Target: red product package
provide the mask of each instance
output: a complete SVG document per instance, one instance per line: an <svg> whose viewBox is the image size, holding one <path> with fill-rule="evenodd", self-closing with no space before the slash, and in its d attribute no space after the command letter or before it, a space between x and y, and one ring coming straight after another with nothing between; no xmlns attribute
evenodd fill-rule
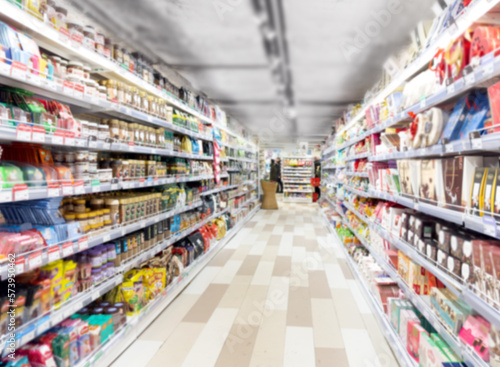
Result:
<svg viewBox="0 0 500 367"><path fill-rule="evenodd" d="M485 127L492 126L486 131L489 133L500 132L500 82L488 88L488 93L491 110L492 116L492 121L489 125L485 123Z"/></svg>
<svg viewBox="0 0 500 367"><path fill-rule="evenodd" d="M426 334L428 335L427 331L420 325L420 321L412 320L408 322L408 332L407 345L407 349L410 355L418 362L419 360L419 351L420 341L421 335Z"/></svg>
<svg viewBox="0 0 500 367"><path fill-rule="evenodd" d="M474 31L472 35L471 41L470 54L470 60L472 60L476 57L481 57L495 50L500 47L500 28L492 26L478 26Z"/></svg>
<svg viewBox="0 0 500 367"><path fill-rule="evenodd" d="M459 334L459 338L467 344L473 347L478 354L484 361L489 362L489 351L488 347L489 341L489 334L491 326L490 323L480 316L474 316L470 315L467 319L462 329Z"/></svg>

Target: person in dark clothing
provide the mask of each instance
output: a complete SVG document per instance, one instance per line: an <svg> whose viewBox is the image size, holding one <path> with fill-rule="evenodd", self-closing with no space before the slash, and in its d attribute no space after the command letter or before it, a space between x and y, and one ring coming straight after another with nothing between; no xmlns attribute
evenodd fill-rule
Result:
<svg viewBox="0 0 500 367"><path fill-rule="evenodd" d="M277 176L278 188L278 193L283 193L283 183L281 177L281 162L280 158L277 158L276 164L278 177Z"/></svg>
<svg viewBox="0 0 500 367"><path fill-rule="evenodd" d="M270 165L270 180L273 181L277 181L278 177L277 166L274 159L272 159Z"/></svg>
<svg viewBox="0 0 500 367"><path fill-rule="evenodd" d="M315 158L314 164L315 174L315 178L321 178L321 162L320 158ZM315 193L319 194L318 195L318 201L321 196L321 192L320 187L315 187Z"/></svg>

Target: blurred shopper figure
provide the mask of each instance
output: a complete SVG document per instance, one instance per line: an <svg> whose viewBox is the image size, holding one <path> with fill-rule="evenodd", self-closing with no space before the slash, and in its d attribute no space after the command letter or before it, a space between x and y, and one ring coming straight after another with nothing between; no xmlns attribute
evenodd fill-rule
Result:
<svg viewBox="0 0 500 367"><path fill-rule="evenodd" d="M270 165L270 181L277 181L278 179L277 166L274 159L272 159Z"/></svg>
<svg viewBox="0 0 500 367"><path fill-rule="evenodd" d="M276 180L278 183L278 193L283 193L283 183L281 179L281 162L280 158L277 158L277 164L276 162L277 172L277 180Z"/></svg>

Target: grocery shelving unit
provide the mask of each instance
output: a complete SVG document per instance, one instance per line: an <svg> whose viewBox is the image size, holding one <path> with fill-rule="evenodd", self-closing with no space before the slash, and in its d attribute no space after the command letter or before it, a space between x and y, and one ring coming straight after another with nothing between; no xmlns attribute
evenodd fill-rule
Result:
<svg viewBox="0 0 500 367"><path fill-rule="evenodd" d="M312 201L312 194L314 190L311 184L311 180L314 176L314 158L305 156L301 157L293 156L284 156L282 159L282 176L284 196L285 201L311 203Z"/></svg>
<svg viewBox="0 0 500 367"><path fill-rule="evenodd" d="M395 167L394 161L412 159L427 159L475 155L491 156L500 154L498 142L500 135L497 131L475 131L458 140L417 149L394 149L378 150L370 144L375 140L367 140L374 134L385 132L391 133L385 129L405 126L411 121L413 116L433 108L451 104L471 90L488 87L498 82L500 75L500 58L497 50L483 56L459 78L448 80L425 97L421 97L417 102L389 114L380 114L379 121L375 118L368 124L367 112L381 106L385 99L426 68L434 57L437 49L445 48L475 22L486 23L498 14L500 1L478 1L472 2L432 44L421 52L409 65L371 95L355 113L348 112L335 131L339 139L329 139L323 149L323 169L328 171L329 183L342 183L346 198L336 197L342 207L354 214L358 221L365 224L371 234L378 235L395 249L405 254L410 260L433 274L453 293L472 308L475 315L483 316L492 326L500 327L500 305L482 294L471 285L426 255L391 231L356 209L350 202L355 202L355 197L380 199L397 204L441 221L456 225L487 238L500 239L500 224L497 217L491 221L469 214L468 208L458 207L453 210L436 202L432 203L417 196L410 196L395 192L384 191L371 186L363 190L358 190L360 180L370 177L364 172L341 172L348 179L341 182L335 179L340 167L331 158L344 156L347 162L363 159L373 162L390 162L388 167ZM485 367L490 365L446 327L444 321L432 311L429 297L417 295L404 281L384 253L379 253L368 238L364 238L351 224L343 212L339 212L344 227L349 228L374 260L399 287L410 302L430 323L441 337L457 355L471 366ZM364 284L361 270L345 250L347 262L362 285L381 320L381 327L399 361L409 366L416 365L406 352L399 337L395 335L371 289ZM353 154L354 145L364 141L370 152ZM325 197L325 202L337 212L337 203ZM339 243L339 239L334 228L329 227Z"/></svg>
<svg viewBox="0 0 500 367"><path fill-rule="evenodd" d="M44 77L31 72L29 68L18 68L18 64L8 64L0 59L0 84L10 87L23 89L39 97L66 104L76 116L82 114L98 119L117 119L150 127L159 128L206 143L212 144L216 138L213 130L224 131L224 140L217 143L231 155L219 158L219 162L233 168L217 176L232 182L222 182L217 185L206 183L215 179L214 156L192 153L173 146L136 143L109 138L83 137L62 129L41 130L34 124L0 116L0 143L25 143L66 152L85 151L107 153L175 158L186 161L203 162L203 169L192 169L191 174L146 174L140 177L87 180L77 180L5 186L0 190L0 204L38 200L110 193L156 190L167 185L204 182L193 200L182 205L174 205L157 213L121 223L100 231L79 234L76 238L67 238L59 243L39 248L30 252L17 254L14 272L16 276L21 276L59 260L67 260L81 253L112 241L116 241L170 218L189 212L193 213L203 207L205 199L221 193L234 191L231 197L236 204L232 207L226 203L213 213L200 217L172 235L142 250L114 267L114 273L69 298L58 307L25 322L16 329L16 348L20 348L35 340L48 330L123 283L125 273L135 268L222 216L231 217L236 224L220 241L211 241L209 250L199 257L166 287L161 294L147 305L137 317L129 317L125 326L78 364L78 366L109 365L175 298L198 274L260 208L257 197L258 146L228 126L223 118L213 119L209 113L192 108L188 104L127 70L117 63L73 41L64 34L8 1L0 0L0 20L25 32L43 49L64 58L81 61L91 66L91 76L123 82L164 101L169 106L186 113L202 122L196 131L143 110L94 95L74 84ZM4 260L0 265L0 279L5 281L13 271ZM6 337L0 340L0 349L5 357Z"/></svg>

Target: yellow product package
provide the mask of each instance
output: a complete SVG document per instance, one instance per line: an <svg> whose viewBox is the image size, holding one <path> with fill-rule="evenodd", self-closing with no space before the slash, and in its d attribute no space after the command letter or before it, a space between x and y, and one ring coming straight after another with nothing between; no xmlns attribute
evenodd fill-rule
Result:
<svg viewBox="0 0 500 367"><path fill-rule="evenodd" d="M73 261L69 260L64 262L64 277L62 283L62 294L63 302L68 300L75 292L76 295L76 289L75 285L77 264Z"/></svg>
<svg viewBox="0 0 500 367"><path fill-rule="evenodd" d="M63 300L63 273L64 269L63 260L58 260L43 266L40 270L40 278L50 280L51 284L50 290L53 301L53 305L54 309L58 309L60 307Z"/></svg>
<svg viewBox="0 0 500 367"><path fill-rule="evenodd" d="M158 293L162 292L165 289L166 285L166 268L155 268L154 271L154 275L156 286Z"/></svg>
<svg viewBox="0 0 500 367"><path fill-rule="evenodd" d="M125 302L127 310L126 309L127 316L133 316L139 313L144 306L144 294L143 277L141 272L139 272L132 276L127 280L122 283L121 290L124 303Z"/></svg>
<svg viewBox="0 0 500 367"><path fill-rule="evenodd" d="M152 269L148 268L147 269L143 269L143 277L144 295L145 301L146 303L155 298L155 297L157 293L154 276L154 272Z"/></svg>

